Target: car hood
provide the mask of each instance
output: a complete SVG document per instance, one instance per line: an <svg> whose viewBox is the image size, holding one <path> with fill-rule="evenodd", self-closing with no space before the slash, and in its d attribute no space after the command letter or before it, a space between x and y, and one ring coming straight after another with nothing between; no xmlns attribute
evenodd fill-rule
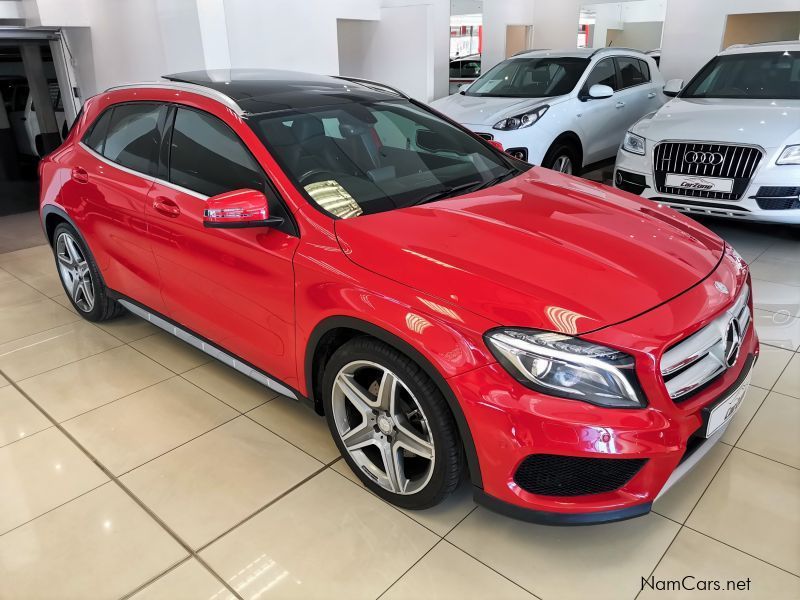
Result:
<svg viewBox="0 0 800 600"><path fill-rule="evenodd" d="M724 242L702 226L670 210L601 185L535 167L520 176L489 189L433 203L335 222L336 235L343 251L355 264L439 299L442 304L463 308L503 325L539 328L573 334L584 333L632 318L684 292L713 272L724 251Z"/></svg>
<svg viewBox="0 0 800 600"><path fill-rule="evenodd" d="M431 103L431 106L457 122L464 124L492 126L503 118L514 116L543 104L552 104L563 97L541 98L518 98L470 96L459 94L455 94Z"/></svg>
<svg viewBox="0 0 800 600"><path fill-rule="evenodd" d="M676 98L667 103L651 118L639 121L634 132L656 142L666 139L682 139L754 144L767 148L777 147L787 142L788 138L797 136L800 128L800 101L791 100L709 99L686 99Z"/></svg>

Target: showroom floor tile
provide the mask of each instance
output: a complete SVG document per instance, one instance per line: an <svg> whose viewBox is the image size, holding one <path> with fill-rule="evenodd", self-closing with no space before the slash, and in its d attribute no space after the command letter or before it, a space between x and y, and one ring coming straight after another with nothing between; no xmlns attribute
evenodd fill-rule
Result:
<svg viewBox="0 0 800 600"><path fill-rule="evenodd" d="M77 319L58 283L49 249L40 247L0 255L0 493L0 599L127 598L146 599L323 598L576 598L619 599L679 597L675 592L641 590L643 578L751 579L751 590L709 596L778 600L800 598L800 358L796 319L800 313L800 244L766 228L710 222L753 266L756 322L764 342L750 391L722 440L698 467L657 502L651 515L625 522L587 528L554 528L521 523L476 507L467 481L443 505L424 511L402 511L369 493L339 457L324 420L307 408L262 387L131 315L98 326Z"/></svg>

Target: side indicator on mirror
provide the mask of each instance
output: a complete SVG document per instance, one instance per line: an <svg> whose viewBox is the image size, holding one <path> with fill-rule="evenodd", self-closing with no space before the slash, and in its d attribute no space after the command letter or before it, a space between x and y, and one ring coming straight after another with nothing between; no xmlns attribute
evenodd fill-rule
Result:
<svg viewBox="0 0 800 600"><path fill-rule="evenodd" d="M224 193L208 198L203 217L204 226L210 228L237 228L260 227L280 224L284 220L279 217L270 217L266 196L262 192L250 189L242 189Z"/></svg>

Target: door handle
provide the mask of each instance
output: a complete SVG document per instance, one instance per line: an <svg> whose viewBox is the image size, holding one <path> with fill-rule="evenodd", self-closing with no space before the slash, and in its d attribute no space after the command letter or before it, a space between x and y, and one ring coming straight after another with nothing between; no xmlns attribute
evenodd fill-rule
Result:
<svg viewBox="0 0 800 600"><path fill-rule="evenodd" d="M656 95L656 93L655 92L651 92L647 94L648 99L651 99L655 97Z"/></svg>
<svg viewBox="0 0 800 600"><path fill-rule="evenodd" d="M158 212L168 217L173 218L178 217L181 211L178 205L171 199L163 197L157 197L153 202L152 207Z"/></svg>
<svg viewBox="0 0 800 600"><path fill-rule="evenodd" d="M71 179L75 182L84 184L89 182L89 175L87 171L81 167L74 167L71 172Z"/></svg>
<svg viewBox="0 0 800 600"><path fill-rule="evenodd" d="M626 105L625 102L621 101L618 101L615 106L617 109L622 108Z"/></svg>

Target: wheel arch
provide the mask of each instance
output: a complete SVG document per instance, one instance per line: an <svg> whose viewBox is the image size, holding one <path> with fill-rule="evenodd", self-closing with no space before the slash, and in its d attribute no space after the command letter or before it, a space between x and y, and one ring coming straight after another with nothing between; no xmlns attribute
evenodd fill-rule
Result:
<svg viewBox="0 0 800 600"><path fill-rule="evenodd" d="M391 346L415 362L432 380L444 397L455 420L465 453L472 485L482 488L482 480L477 453L468 423L461 407L455 395L445 379L431 362L413 346L390 332L369 322L357 318L344 316L333 316L325 319L316 326L309 337L304 359L305 380L308 397L313 403L316 411L322 414L322 405L319 384L324 366L335 350L348 340L361 335L370 336Z"/></svg>
<svg viewBox="0 0 800 600"><path fill-rule="evenodd" d="M578 158L578 164L579 168L583 168L584 164L584 155L583 144L579 135L575 131L569 130L558 135L553 141L545 152L545 157L558 143L565 142L569 142L577 151L579 155Z"/></svg>

